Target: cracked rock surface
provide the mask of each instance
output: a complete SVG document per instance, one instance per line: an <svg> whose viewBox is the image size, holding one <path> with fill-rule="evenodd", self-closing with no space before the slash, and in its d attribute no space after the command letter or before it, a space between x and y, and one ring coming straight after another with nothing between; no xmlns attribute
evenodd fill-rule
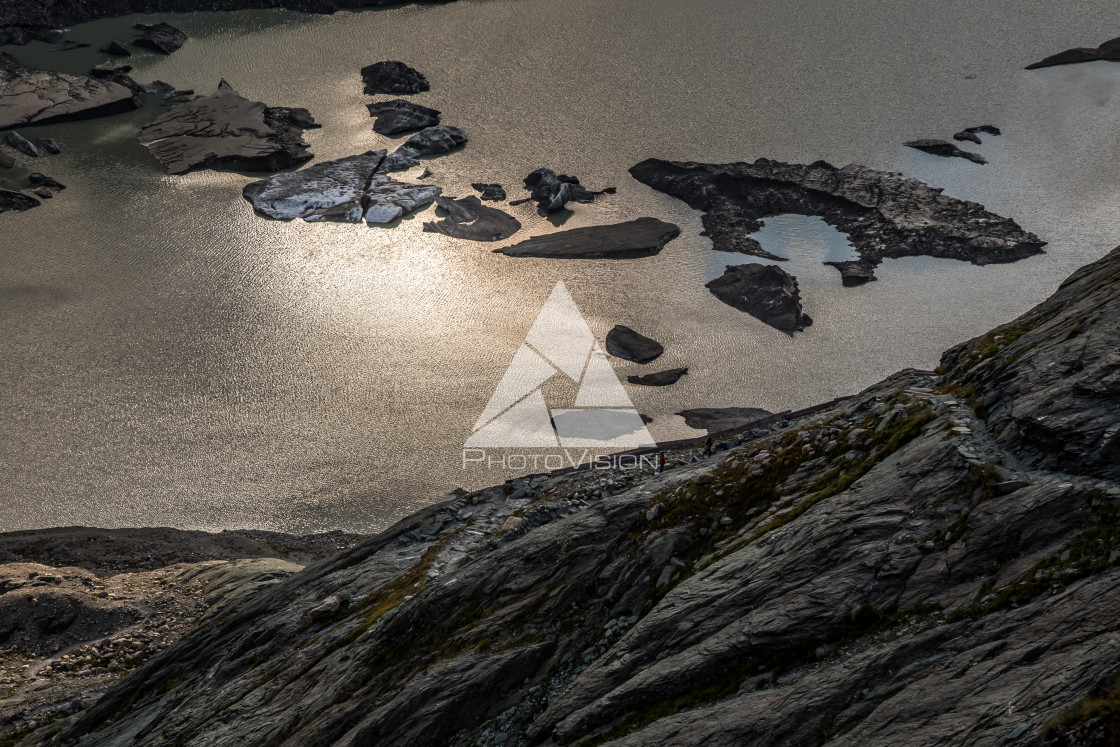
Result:
<svg viewBox="0 0 1120 747"><path fill-rule="evenodd" d="M27 67L6 53L0 51L0 130L24 125L52 123L104 116L137 109L140 103L131 90L112 81L98 80L84 76L46 71Z"/></svg>

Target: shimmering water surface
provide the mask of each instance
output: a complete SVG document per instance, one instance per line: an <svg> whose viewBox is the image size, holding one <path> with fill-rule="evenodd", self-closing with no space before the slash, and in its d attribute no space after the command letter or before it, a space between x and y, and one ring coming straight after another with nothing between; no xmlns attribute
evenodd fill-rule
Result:
<svg viewBox="0 0 1120 747"><path fill-rule="evenodd" d="M306 135L318 160L393 144L372 132L357 70L379 59L401 59L428 74L433 90L416 98L471 134L465 150L427 163L448 194L465 195L472 181L501 181L516 199L522 176L541 165L579 176L589 187L616 186L619 193L575 210L565 228L653 215L679 224L684 232L657 257L619 262L515 259L491 253L493 247L420 232L432 208L392 228L276 222L256 217L239 191L254 176L208 172L169 177L135 140L138 127L161 111L154 104L133 114L34 130L61 141L66 153L35 164L70 188L32 212L0 215L0 530L66 524L374 530L456 486L479 487L505 475L460 469L462 444L553 285L562 278L597 336L621 322L661 340L668 351L651 369L688 365L691 374L667 389L627 387L656 437L689 435L674 411L696 406L796 407L852 392L904 366L933 367L941 350L1015 316L1043 298L1073 269L1102 255L1120 240L1117 109L1120 66L1102 63L1028 72L1023 65L1069 46L1100 43L1120 19L1120 7L1100 0L1073 4L944 2L916 13L911 2L463 0L449 5L309 16L280 12L162 16L190 34L188 45L170 57L136 54L134 77L210 92L224 76L243 94L275 105L306 106L324 126ZM1047 254L1012 265L984 267L924 258L885 261L875 284L843 289L834 270L817 264L845 241L814 218L770 218L759 240L791 259L813 327L790 338L717 301L702 285L744 257L712 252L696 212L631 180L626 168L649 156L719 162L767 157L805 162L821 158L903 171L1012 218L1050 242ZM974 147L990 165L924 155L900 146L913 137L948 137L962 126L998 124L1005 134ZM8 50L32 63L81 73L104 57L89 49L63 53L36 45ZM86 41L127 40L134 16L75 27L70 38ZM526 206L510 209L527 227L516 239L555 229ZM642 367L615 360L620 375Z"/></svg>

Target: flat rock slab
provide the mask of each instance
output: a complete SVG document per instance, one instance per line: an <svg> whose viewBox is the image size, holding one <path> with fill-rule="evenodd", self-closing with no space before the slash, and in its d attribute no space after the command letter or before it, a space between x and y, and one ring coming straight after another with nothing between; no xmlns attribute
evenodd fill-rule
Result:
<svg viewBox="0 0 1120 747"><path fill-rule="evenodd" d="M750 423L771 416L771 412L758 408L733 407L723 408L697 408L684 410L676 413L684 418L687 426L696 429L705 429L714 433L740 428Z"/></svg>
<svg viewBox="0 0 1120 747"><path fill-rule="evenodd" d="M671 369L644 375L631 375L627 377L628 383L645 386L668 386L674 384L684 375L688 373L688 367Z"/></svg>
<svg viewBox="0 0 1120 747"><path fill-rule="evenodd" d="M39 199L21 192L10 190L0 188L0 213L10 211L21 212L40 205L41 203Z"/></svg>
<svg viewBox="0 0 1120 747"><path fill-rule="evenodd" d="M377 118L373 126L375 132L385 135L392 135L437 126L440 122L440 111L435 109L418 105L403 99L375 103L367 105L370 115Z"/></svg>
<svg viewBox="0 0 1120 747"><path fill-rule="evenodd" d="M302 219L309 222L365 222L373 224L387 223L433 201L441 193L441 187L394 182L383 169L387 151L379 150L319 163L302 170L282 174L246 185L242 194L260 214L280 220Z"/></svg>
<svg viewBox="0 0 1120 747"><path fill-rule="evenodd" d="M141 129L139 140L165 167L169 174L181 174L197 168L248 171L277 171L309 160L308 144L302 141L302 130L317 126L307 110L273 107L243 98L223 80L216 92L178 105Z"/></svg>
<svg viewBox="0 0 1120 747"><path fill-rule="evenodd" d="M428 91L430 86L425 76L416 70L399 61L382 61L362 68L360 72L365 85L364 93L368 95L383 94L415 94Z"/></svg>
<svg viewBox="0 0 1120 747"><path fill-rule="evenodd" d="M880 171L853 164L840 168L819 160L811 165L790 164L768 159L721 165L648 159L631 168L630 173L642 183L683 200L692 207L703 212L704 235L710 236L716 251L739 252L775 260L779 258L765 251L751 235L759 230L764 217L784 213L818 216L845 234L869 268L878 265L884 257L927 256L955 259L980 265L1016 261L1042 252L1045 243L1010 219L991 213L976 203L945 196L940 190L898 173Z"/></svg>
<svg viewBox="0 0 1120 747"><path fill-rule="evenodd" d="M956 157L968 160L981 165L986 164L987 160L981 155L961 149L947 141L936 139L920 139L905 143L904 146L934 155L945 157ZM975 142L979 142L978 136Z"/></svg>
<svg viewBox="0 0 1120 747"><path fill-rule="evenodd" d="M424 232L440 233L457 238L478 241L495 241L507 238L520 230L521 224L518 220L501 210L482 204L478 197L472 195L459 200L442 197L435 197L437 205L448 213L446 217L437 222L428 222L424 224Z"/></svg>
<svg viewBox="0 0 1120 747"><path fill-rule="evenodd" d="M384 167L385 171L401 171L420 165L419 156L441 154L453 151L466 143L468 139L468 133L460 128L447 125L440 125L426 128L412 136L393 152L387 156Z"/></svg>
<svg viewBox="0 0 1120 747"><path fill-rule="evenodd" d="M136 24L132 27L138 32L132 45L153 50L165 55L169 55L181 48L187 39L187 34L167 23L162 22L155 24Z"/></svg>
<svg viewBox="0 0 1120 747"><path fill-rule="evenodd" d="M24 66L8 54L0 52L0 130L24 125L43 124L105 116L136 109L141 103L129 89L114 82L94 79L84 76L38 70Z"/></svg>
<svg viewBox="0 0 1120 747"><path fill-rule="evenodd" d="M1038 62L1029 65L1025 68L1029 70L1061 65L1097 61L1105 61L1120 62L1120 37L1106 41L1096 48L1073 48L1045 58Z"/></svg>
<svg viewBox="0 0 1120 747"><path fill-rule="evenodd" d="M723 302L748 313L776 329L789 332L800 331L812 324L812 318L803 313L796 279L777 265L749 264L728 266L722 276L706 284L710 291Z"/></svg>
<svg viewBox="0 0 1120 747"><path fill-rule="evenodd" d="M655 340L639 333L625 325L617 325L608 332L605 341L606 350L610 355L643 364L650 362L660 356L664 351L663 346Z"/></svg>
<svg viewBox="0 0 1120 747"><path fill-rule="evenodd" d="M515 245L494 250L510 256L527 257L593 259L629 259L653 256L660 252L665 245L680 234L680 229L675 225L650 217L645 217L618 224L587 227L567 230L532 238Z"/></svg>

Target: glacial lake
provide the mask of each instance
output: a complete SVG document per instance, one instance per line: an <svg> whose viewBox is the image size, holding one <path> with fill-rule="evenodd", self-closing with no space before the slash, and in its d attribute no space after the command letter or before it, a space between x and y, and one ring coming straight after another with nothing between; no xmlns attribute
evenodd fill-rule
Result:
<svg viewBox="0 0 1120 747"><path fill-rule="evenodd" d="M166 20L188 32L188 44L171 56L133 55L133 78L211 93L223 77L245 96L273 105L307 107L324 127L306 133L317 161L397 143L374 133L358 69L379 60L400 59L427 74L432 91L413 98L471 134L466 148L427 163L446 195L471 195L471 182L501 182L514 200L527 173L543 165L579 177L589 188L617 187L617 194L575 208L564 229L651 216L678 224L683 234L656 257L624 261L518 259L492 253L494 247L421 232L434 206L391 227L268 221L255 215L240 190L256 176L205 171L170 177L136 140L137 128L163 111L155 100L137 113L23 131L59 140L65 152L35 165L69 187L40 208L0 218L0 531L62 525L375 530L461 486L474 489L510 476L502 471L462 470L461 447L553 287L562 279L597 338L622 323L662 341L667 352L650 367L612 360L619 376L686 365L691 372L671 388L626 387L656 438L694 435L674 413L692 407L796 408L858 390L905 366L933 368L942 350L1013 318L1047 296L1071 271L1120 244L1120 143L1114 122L1120 99L1120 65L1098 63L1025 72L1024 65L1072 46L1094 46L1114 34L1120 6L1098 0L1071 4L946 2L920 8L898 0L854 4L659 0L463 0L450 4L313 16L277 11L127 17L81 25L69 35L92 48L60 53L43 44L5 49L28 63L82 73L105 58L94 50L111 38L127 41L137 20ZM845 241L817 220L784 216L768 220L761 240L790 259L814 326L792 338L718 301L703 285L746 257L713 252L694 210L631 179L626 169L646 157L715 162L768 158L861 164L905 173L1012 218L1050 243L1045 254L1014 264L982 267L926 258L885 261L870 285L844 289L835 270L817 264ZM901 143L993 123L1004 133L967 147L990 159L987 166L915 152ZM526 205L508 209L526 226L510 243L557 228Z"/></svg>

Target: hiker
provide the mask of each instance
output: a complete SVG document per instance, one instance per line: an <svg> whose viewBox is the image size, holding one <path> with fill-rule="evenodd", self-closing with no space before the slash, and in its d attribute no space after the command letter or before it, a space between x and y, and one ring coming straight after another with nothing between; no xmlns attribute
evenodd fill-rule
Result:
<svg viewBox="0 0 1120 747"><path fill-rule="evenodd" d="M659 457L659 473L663 473L665 468L666 457L664 452L660 452Z"/></svg>
<svg viewBox="0 0 1120 747"><path fill-rule="evenodd" d="M713 440L710 435L704 445L704 456L711 456L713 448Z"/></svg>

